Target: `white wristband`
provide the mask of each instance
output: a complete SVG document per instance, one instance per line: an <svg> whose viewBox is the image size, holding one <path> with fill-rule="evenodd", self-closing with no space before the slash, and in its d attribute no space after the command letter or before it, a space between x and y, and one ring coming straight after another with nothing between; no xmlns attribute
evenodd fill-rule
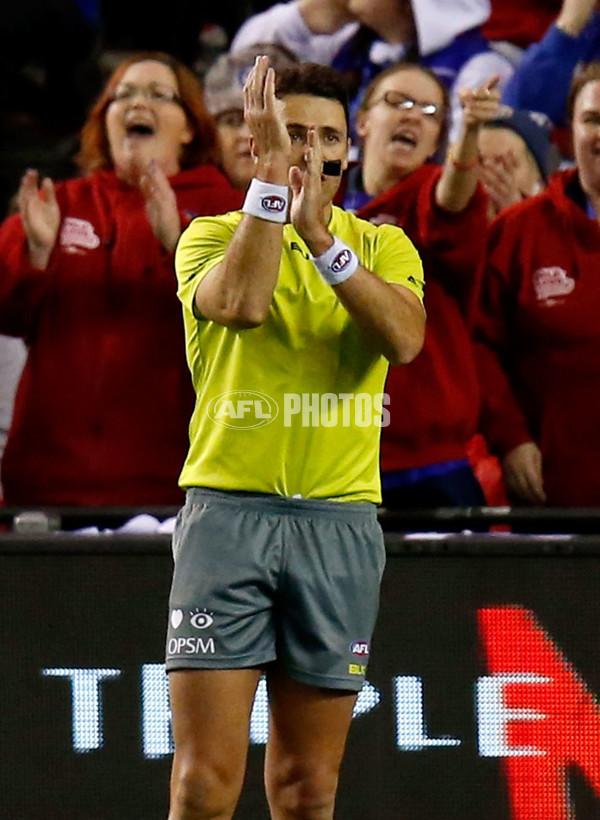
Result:
<svg viewBox="0 0 600 820"><path fill-rule="evenodd" d="M248 189L242 209L244 213L272 222L283 223L287 221L289 190L287 186L274 184L253 178Z"/></svg>
<svg viewBox="0 0 600 820"><path fill-rule="evenodd" d="M311 257L313 263L327 283L331 285L336 285L345 281L354 274L360 263L357 254L339 238L334 236L334 243L330 248L318 257Z"/></svg>

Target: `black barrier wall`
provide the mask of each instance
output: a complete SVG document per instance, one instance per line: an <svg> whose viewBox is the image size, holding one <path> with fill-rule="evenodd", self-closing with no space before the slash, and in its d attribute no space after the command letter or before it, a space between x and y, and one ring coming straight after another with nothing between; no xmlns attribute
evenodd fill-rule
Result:
<svg viewBox="0 0 600 820"><path fill-rule="evenodd" d="M346 820L591 820L600 817L600 580L600 537L470 536L433 537L388 535L389 556L368 679L358 701L340 784L337 817ZM166 817L171 744L166 683L162 665L171 565L168 537L104 537L89 539L56 535L30 539L5 537L0 544L0 620L3 640L0 775L0 817L22 820L162 820ZM253 711L248 776L236 820L261 820L268 817L263 795L261 766L268 724L265 690L260 686Z"/></svg>

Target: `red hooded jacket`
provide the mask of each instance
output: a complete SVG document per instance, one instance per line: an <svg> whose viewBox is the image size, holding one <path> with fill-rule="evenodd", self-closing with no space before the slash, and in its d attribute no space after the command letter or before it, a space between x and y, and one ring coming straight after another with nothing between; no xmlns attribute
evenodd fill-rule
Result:
<svg viewBox="0 0 600 820"><path fill-rule="evenodd" d="M144 505L179 504L183 497L176 483L187 449L187 427L195 400L185 359L181 310L177 297L172 255L164 251L151 230L140 191L118 180L113 172L104 171L57 185L57 197L62 216L59 235L47 269L42 271L30 267L21 217L12 215L0 228L0 333L23 337L29 346L29 355L17 393L12 424L1 466L6 504ZM177 197L183 227L196 215L216 214L241 207L242 194L231 189L225 177L213 166L202 166L179 173L170 180Z"/></svg>
<svg viewBox="0 0 600 820"><path fill-rule="evenodd" d="M491 448L501 456L525 441L536 440L542 452L544 486L550 506L600 506L600 329L600 225L586 214L584 198L575 169L555 174L545 192L508 209L495 220L490 229L488 260L476 324L477 354L483 397L482 427Z"/></svg>
<svg viewBox="0 0 600 820"><path fill-rule="evenodd" d="M435 189L442 171L441 167L429 164L414 171L406 178L359 210L358 215L373 222L392 222L402 227L419 252L425 271L425 306L427 313L425 342L422 351L411 364L390 368L386 388L390 398L390 424L382 430L381 464L383 472L399 470L466 458L465 447L475 431L479 408L479 394L473 350L468 328L485 247L486 225L486 197L479 186L466 209L459 213L449 213L435 203Z"/></svg>

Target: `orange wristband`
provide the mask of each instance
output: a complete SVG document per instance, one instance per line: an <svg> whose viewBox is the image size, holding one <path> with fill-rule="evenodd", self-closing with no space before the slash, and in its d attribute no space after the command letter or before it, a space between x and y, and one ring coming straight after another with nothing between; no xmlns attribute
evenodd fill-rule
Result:
<svg viewBox="0 0 600 820"><path fill-rule="evenodd" d="M448 153L448 157L451 163L457 170L462 171L466 171L471 170L477 166L479 162L479 158L478 157L468 162L461 162L457 160L454 156L452 152Z"/></svg>

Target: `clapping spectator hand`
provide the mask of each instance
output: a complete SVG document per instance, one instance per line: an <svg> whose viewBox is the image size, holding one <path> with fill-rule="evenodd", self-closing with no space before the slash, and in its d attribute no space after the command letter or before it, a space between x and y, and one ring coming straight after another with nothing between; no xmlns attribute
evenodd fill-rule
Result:
<svg viewBox="0 0 600 820"><path fill-rule="evenodd" d="M40 269L46 268L57 238L61 217L60 211L56 198L53 182L48 178L44 178L40 185L38 171L29 168L23 176L17 195L17 201L27 239L30 261L33 267Z"/></svg>
<svg viewBox="0 0 600 820"><path fill-rule="evenodd" d="M517 160L512 151L481 162L479 172L480 180L488 196L488 219L492 219L509 206L523 200L526 195L520 189L516 177L516 172L518 165Z"/></svg>
<svg viewBox="0 0 600 820"><path fill-rule="evenodd" d="M152 160L145 171L140 175L139 186L145 198L146 213L154 234L168 253L174 251L181 232L181 224L175 194L164 171L158 162Z"/></svg>
<svg viewBox="0 0 600 820"><path fill-rule="evenodd" d="M504 458L502 464L505 481L509 492L525 503L543 505L546 501L546 495L544 490L542 474L542 458L540 450L537 444L533 442L526 442L512 449Z"/></svg>

